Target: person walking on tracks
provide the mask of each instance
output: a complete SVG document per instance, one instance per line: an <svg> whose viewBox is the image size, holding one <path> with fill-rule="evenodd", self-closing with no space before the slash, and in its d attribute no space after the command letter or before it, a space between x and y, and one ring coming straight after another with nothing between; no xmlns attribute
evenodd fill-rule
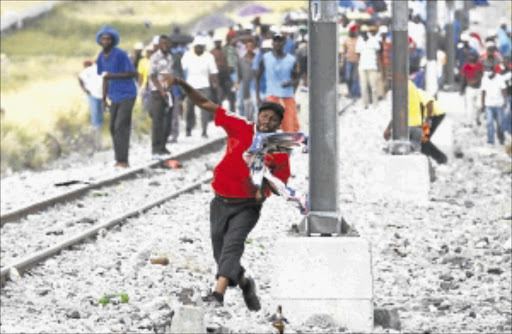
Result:
<svg viewBox="0 0 512 334"><path fill-rule="evenodd" d="M222 127L227 133L227 149L224 157L214 170L214 179L212 184L215 194L210 206L210 216L211 238L214 257L217 263L216 284L215 290L203 299L207 303L214 306L222 306L227 288L237 286L241 288L245 303L249 310L256 311L261 308L254 279L246 276L245 271L240 262L247 236L255 226L259 218L263 202L270 194L270 185L264 184L261 188L257 188L251 181L250 172L243 155L251 146L254 137L258 132L271 133L276 132L280 127L284 114L284 108L279 104L271 102L265 102L260 105L258 119L256 124L247 121L215 104L183 80L170 75L166 75L169 84L177 84L182 87L191 101L214 116L216 125ZM289 161L287 153L277 152L266 155L265 162L272 174L283 182L287 181L290 175Z"/></svg>
<svg viewBox="0 0 512 334"><path fill-rule="evenodd" d="M173 58L169 50L169 43L167 35L161 35L159 39L159 50L152 55L150 59L150 77L149 84L151 91L151 110L150 114L152 119L152 155L166 155L171 153L166 147L167 138L170 132L170 128L172 116L173 99L171 89L163 80L163 76L159 73L164 73L173 74Z"/></svg>
<svg viewBox="0 0 512 334"><path fill-rule="evenodd" d="M128 158L132 113L137 94L137 90L135 80L137 73L126 52L121 49L116 47L119 43L120 39L118 31L109 26L105 25L100 29L96 35L96 41L103 49L98 56L96 60L98 74L103 77L103 104L107 106L107 94L111 102L110 107L110 131L112 136L116 162L115 166L124 168L129 167Z"/></svg>

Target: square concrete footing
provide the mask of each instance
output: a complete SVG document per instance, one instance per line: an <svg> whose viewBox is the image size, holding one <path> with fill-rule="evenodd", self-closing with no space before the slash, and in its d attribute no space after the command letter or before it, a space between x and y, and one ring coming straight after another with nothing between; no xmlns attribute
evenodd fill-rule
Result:
<svg viewBox="0 0 512 334"><path fill-rule="evenodd" d="M171 327L171 333L206 333L206 329L204 321L204 311L202 308L193 306L180 306L177 311L172 320Z"/></svg>
<svg viewBox="0 0 512 334"><path fill-rule="evenodd" d="M313 315L326 314L332 317L336 325L357 332L371 332L373 328L373 286L371 256L371 250L369 242L359 237L291 237L278 240L274 247L271 292L275 305L282 305L284 315L291 323L301 326Z"/></svg>
<svg viewBox="0 0 512 334"><path fill-rule="evenodd" d="M407 202L423 203L429 200L430 180L429 165L428 158L421 154L411 154L409 155L395 155L375 156L371 165L367 165L361 172L364 176L363 183L355 191L357 201L370 202L376 202L384 200Z"/></svg>

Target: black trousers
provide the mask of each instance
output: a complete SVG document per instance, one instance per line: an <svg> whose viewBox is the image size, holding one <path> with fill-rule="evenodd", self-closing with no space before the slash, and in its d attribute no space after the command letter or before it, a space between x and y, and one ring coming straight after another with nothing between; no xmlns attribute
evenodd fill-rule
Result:
<svg viewBox="0 0 512 334"><path fill-rule="evenodd" d="M186 132L189 134L194 127L196 122L196 118L194 110L195 105L188 97L187 99L186 125ZM202 133L205 134L207 133L207 129L208 123L211 119L210 113L208 111L201 109L201 119ZM212 95L210 87L206 88L197 89L198 91L210 100L212 100Z"/></svg>
<svg viewBox="0 0 512 334"><path fill-rule="evenodd" d="M166 144L167 138L170 133L170 127L172 119L172 112L169 108L167 103L158 91L151 91L150 107L150 115L152 119L152 153L160 153L166 148Z"/></svg>
<svg viewBox="0 0 512 334"><path fill-rule="evenodd" d="M429 139L426 143L422 143L421 148L421 152L426 155L432 157L437 163L442 164L446 164L448 159L446 155L431 142ZM430 136L432 137L435 131L445 117L445 114L437 116L431 116L432 123L431 128L431 132Z"/></svg>
<svg viewBox="0 0 512 334"><path fill-rule="evenodd" d="M246 202L238 204L228 204L216 197L211 201L210 210L210 218L211 238L214 258L217 264L217 278L220 276L226 277L229 281L229 286L236 286L244 274L245 270L241 265L240 261L244 251L246 239L249 234L256 224L260 216L262 204L255 201Z"/></svg>
<svg viewBox="0 0 512 334"><path fill-rule="evenodd" d="M221 92L222 96L220 101L216 101L214 102L220 105L221 105L223 100L227 99L229 103L229 107L231 112L235 112L235 93L232 91L233 83L228 72L223 72L218 74L219 87L220 87Z"/></svg>
<svg viewBox="0 0 512 334"><path fill-rule="evenodd" d="M109 127L113 142L115 156L115 160L120 163L128 163L128 155L130 138L132 114L135 98L122 100L117 103L112 103L110 107L110 123Z"/></svg>

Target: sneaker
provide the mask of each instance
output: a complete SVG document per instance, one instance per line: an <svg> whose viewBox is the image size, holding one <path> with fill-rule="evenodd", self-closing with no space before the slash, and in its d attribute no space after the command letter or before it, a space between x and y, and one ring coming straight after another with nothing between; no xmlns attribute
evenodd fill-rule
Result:
<svg viewBox="0 0 512 334"><path fill-rule="evenodd" d="M256 294L256 285L253 279L247 276L246 281L247 279L247 284L246 286L242 288L243 296L246 305L249 310L254 311L259 311L261 308L260 302L258 297Z"/></svg>
<svg viewBox="0 0 512 334"><path fill-rule="evenodd" d="M202 297L202 300L205 304L210 306L214 308L221 307L223 306L223 295L219 293L215 292L212 292L207 295L208 296Z"/></svg>

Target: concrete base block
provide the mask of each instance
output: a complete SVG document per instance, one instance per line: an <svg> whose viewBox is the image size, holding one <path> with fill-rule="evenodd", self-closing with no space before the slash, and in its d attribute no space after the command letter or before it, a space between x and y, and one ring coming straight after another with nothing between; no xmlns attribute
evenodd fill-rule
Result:
<svg viewBox="0 0 512 334"><path fill-rule="evenodd" d="M350 331L369 332L373 330L373 283L371 267L371 253L370 244L362 238L350 237L317 238L313 237L283 238L277 242L274 248L274 259L271 289L271 294L276 305L282 305L284 315L292 324L303 324L312 316L316 314L327 314L333 318L337 326L347 327Z"/></svg>
<svg viewBox="0 0 512 334"><path fill-rule="evenodd" d="M435 132L431 139L432 143L435 145L448 156L448 160L454 158L454 145L453 124L453 120L447 117L446 116L438 127Z"/></svg>
<svg viewBox="0 0 512 334"><path fill-rule="evenodd" d="M392 200L406 202L425 202L429 200L430 179L428 158L421 154L412 154L410 155L398 155L376 156L373 163L365 167L361 172L364 177L364 181L362 185L355 190L356 198L359 201L377 202L383 200Z"/></svg>
<svg viewBox="0 0 512 334"><path fill-rule="evenodd" d="M204 321L204 312L202 308L191 306L180 306L177 311L172 320L171 327L171 333L206 333L206 329Z"/></svg>

